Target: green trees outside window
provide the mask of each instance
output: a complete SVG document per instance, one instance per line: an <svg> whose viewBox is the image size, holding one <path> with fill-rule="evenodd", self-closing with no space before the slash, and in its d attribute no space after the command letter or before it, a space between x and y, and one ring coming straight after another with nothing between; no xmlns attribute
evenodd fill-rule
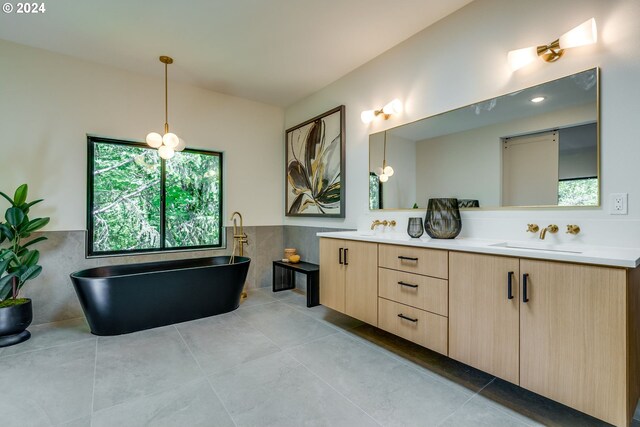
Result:
<svg viewBox="0 0 640 427"><path fill-rule="evenodd" d="M156 150L141 144L89 136L88 141L88 255L100 255L212 247L222 247L221 219L222 201L222 153L188 149L178 153L170 160L162 160Z"/></svg>

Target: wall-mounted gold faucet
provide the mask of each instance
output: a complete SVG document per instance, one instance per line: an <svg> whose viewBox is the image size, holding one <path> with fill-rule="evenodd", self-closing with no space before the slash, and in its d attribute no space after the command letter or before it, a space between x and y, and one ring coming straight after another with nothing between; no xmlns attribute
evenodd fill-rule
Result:
<svg viewBox="0 0 640 427"><path fill-rule="evenodd" d="M375 220L372 222L371 229L372 230L374 230L377 226L381 225L385 227L388 226L395 227L396 225L396 221L394 220L389 221L385 220L381 221L379 220Z"/></svg>
<svg viewBox="0 0 640 427"><path fill-rule="evenodd" d="M559 228L558 227L557 225L553 224L552 224L541 230L540 239L544 240L546 235L547 231L551 233L557 233Z"/></svg>
<svg viewBox="0 0 640 427"><path fill-rule="evenodd" d="M244 253L243 248L245 244L248 244L248 237L246 233L244 233L243 224L243 220L242 216L239 212L235 211L230 218L233 222L234 253L235 251L236 244L238 244L238 255L243 257ZM235 217L238 216L240 220L240 225L238 229Z"/></svg>

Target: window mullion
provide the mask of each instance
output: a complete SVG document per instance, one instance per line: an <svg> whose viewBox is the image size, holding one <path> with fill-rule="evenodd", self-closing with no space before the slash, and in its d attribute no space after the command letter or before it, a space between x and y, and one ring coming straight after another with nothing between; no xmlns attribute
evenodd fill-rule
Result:
<svg viewBox="0 0 640 427"><path fill-rule="evenodd" d="M166 215L165 217L166 209L166 161L163 159L161 159L161 175L160 214L160 249L165 249L166 247L165 241L166 229Z"/></svg>

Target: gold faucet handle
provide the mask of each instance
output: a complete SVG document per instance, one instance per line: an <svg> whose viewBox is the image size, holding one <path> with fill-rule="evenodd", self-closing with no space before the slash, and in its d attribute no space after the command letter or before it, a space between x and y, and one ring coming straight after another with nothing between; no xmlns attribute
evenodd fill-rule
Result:
<svg viewBox="0 0 640 427"><path fill-rule="evenodd" d="M559 229L558 225L552 224L548 226L547 229L550 233L557 233Z"/></svg>
<svg viewBox="0 0 640 427"><path fill-rule="evenodd" d="M397 223L396 222L395 220L392 220L388 222L388 225L392 227L395 227Z"/></svg>
<svg viewBox="0 0 640 427"><path fill-rule="evenodd" d="M528 224L527 230L525 231L529 232L536 233L539 231L539 226L536 224Z"/></svg>
<svg viewBox="0 0 640 427"><path fill-rule="evenodd" d="M581 232L579 231L581 230L579 226L570 224L571 225L567 225L567 229L566 233L576 235Z"/></svg>

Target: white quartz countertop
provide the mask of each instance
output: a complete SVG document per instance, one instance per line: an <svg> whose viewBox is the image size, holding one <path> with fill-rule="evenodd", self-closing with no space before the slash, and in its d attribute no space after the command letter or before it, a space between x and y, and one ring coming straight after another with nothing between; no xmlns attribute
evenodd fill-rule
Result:
<svg viewBox="0 0 640 427"><path fill-rule="evenodd" d="M316 233L320 237L351 240L437 249L500 255L527 258L590 264L630 268L634 268L640 266L640 248L623 248L600 246L554 244L541 241L513 241L467 238L445 239L434 239L424 236L418 239L411 238L407 235L398 233L385 233L377 234L354 231L343 231L341 232L326 232Z"/></svg>

